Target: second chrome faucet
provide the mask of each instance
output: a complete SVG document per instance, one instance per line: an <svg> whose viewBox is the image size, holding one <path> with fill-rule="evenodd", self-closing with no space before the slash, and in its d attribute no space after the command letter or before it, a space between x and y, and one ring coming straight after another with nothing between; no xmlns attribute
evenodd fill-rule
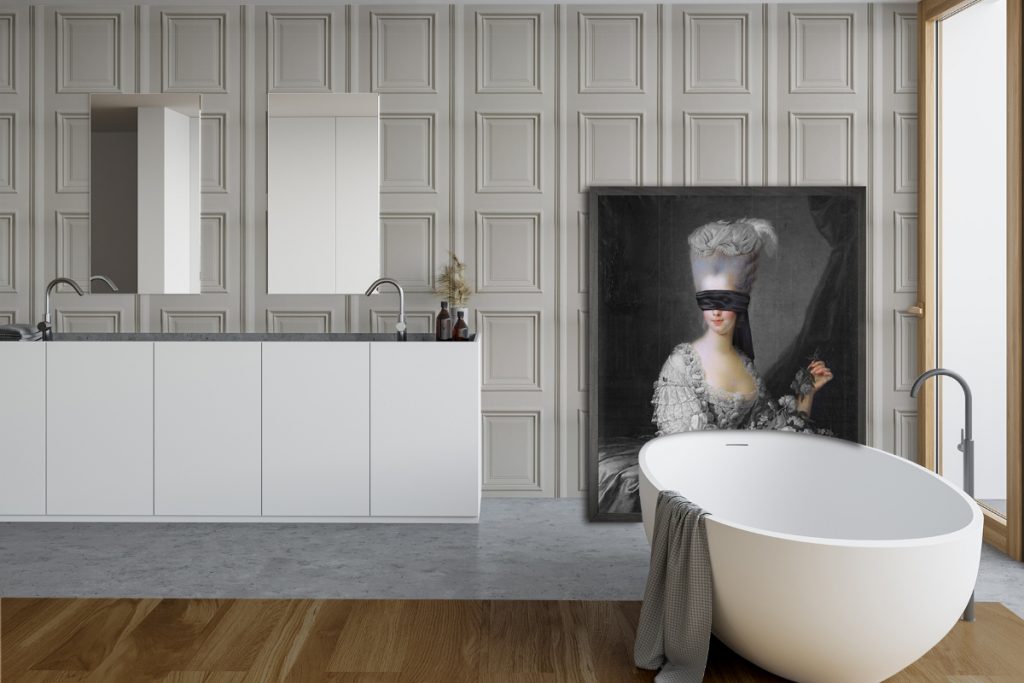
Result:
<svg viewBox="0 0 1024 683"><path fill-rule="evenodd" d="M404 290L398 282L390 278L379 278L370 285L364 295L369 296L375 293L380 285L387 284L394 286L399 295L399 305L398 318L396 324L396 333L398 341L407 341L404 296Z"/></svg>

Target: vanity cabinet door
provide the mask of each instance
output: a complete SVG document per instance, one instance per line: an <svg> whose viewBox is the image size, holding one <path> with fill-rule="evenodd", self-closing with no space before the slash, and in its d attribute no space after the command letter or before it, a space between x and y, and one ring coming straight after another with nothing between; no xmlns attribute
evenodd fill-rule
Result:
<svg viewBox="0 0 1024 683"><path fill-rule="evenodd" d="M45 394L45 343L6 343L0 345L0 408L0 515L45 515L46 454L45 449L46 417Z"/></svg>
<svg viewBox="0 0 1024 683"><path fill-rule="evenodd" d="M265 342L263 348L263 514L269 516L367 516L369 512L369 342Z"/></svg>
<svg viewBox="0 0 1024 683"><path fill-rule="evenodd" d="M371 350L371 514L375 516L442 516L474 517L478 515L481 491L479 343L376 343Z"/></svg>
<svg viewBox="0 0 1024 683"><path fill-rule="evenodd" d="M145 342L47 342L46 346L47 462L47 515L153 515L153 344Z"/></svg>
<svg viewBox="0 0 1024 683"><path fill-rule="evenodd" d="M260 482L261 344L252 342L156 342L155 347L155 515L260 516Z"/></svg>

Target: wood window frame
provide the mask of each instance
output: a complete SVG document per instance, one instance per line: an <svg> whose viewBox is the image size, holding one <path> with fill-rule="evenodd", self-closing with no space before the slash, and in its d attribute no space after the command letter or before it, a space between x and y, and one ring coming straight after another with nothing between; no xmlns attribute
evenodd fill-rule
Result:
<svg viewBox="0 0 1024 683"><path fill-rule="evenodd" d="M1022 131L1022 11L1020 0L1007 0L1007 330L1007 515L1006 520L984 508L984 540L1016 560L1024 560L1024 529L1022 523L1022 490L1024 486L1024 469L1022 465L1022 442L1024 438L1024 387L1022 381L1024 362L1024 316L1022 312L1022 266L1024 254L1022 235L1022 174L1024 137ZM938 22L974 4L978 0L921 0L918 7L919 33L918 59L919 155L919 251L920 292L923 314L919 331L919 370L935 367L937 341L936 240L937 160L937 72ZM919 463L932 470L935 464L937 415L927 406L935 404L936 382L925 383L919 398Z"/></svg>

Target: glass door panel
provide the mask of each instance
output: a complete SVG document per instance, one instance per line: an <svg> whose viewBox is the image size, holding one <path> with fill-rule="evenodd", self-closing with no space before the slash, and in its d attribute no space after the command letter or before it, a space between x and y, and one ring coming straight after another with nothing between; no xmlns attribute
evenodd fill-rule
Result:
<svg viewBox="0 0 1024 683"><path fill-rule="evenodd" d="M939 22L937 48L938 138L937 191L937 365L960 373L972 387L975 452L975 498L1005 518L1007 493L1006 406L1007 388L1007 283L1006 260L1007 236L1007 165L1006 36L1007 0L982 0ZM944 477L962 485L962 453L957 449L964 423L964 396L956 382L944 379L938 391L937 448Z"/></svg>

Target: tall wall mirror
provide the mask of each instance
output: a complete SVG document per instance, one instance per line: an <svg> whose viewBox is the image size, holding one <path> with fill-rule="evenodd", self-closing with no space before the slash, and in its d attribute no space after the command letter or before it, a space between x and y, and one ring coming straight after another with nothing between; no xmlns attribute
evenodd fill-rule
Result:
<svg viewBox="0 0 1024 683"><path fill-rule="evenodd" d="M379 96L361 94L272 94L268 95L268 294L361 294L380 274L379 217Z"/></svg>
<svg viewBox="0 0 1024 683"><path fill-rule="evenodd" d="M99 94L91 96L90 276L103 275L113 281L121 292L148 294L200 294L201 235L201 177L200 96L193 94Z"/></svg>

